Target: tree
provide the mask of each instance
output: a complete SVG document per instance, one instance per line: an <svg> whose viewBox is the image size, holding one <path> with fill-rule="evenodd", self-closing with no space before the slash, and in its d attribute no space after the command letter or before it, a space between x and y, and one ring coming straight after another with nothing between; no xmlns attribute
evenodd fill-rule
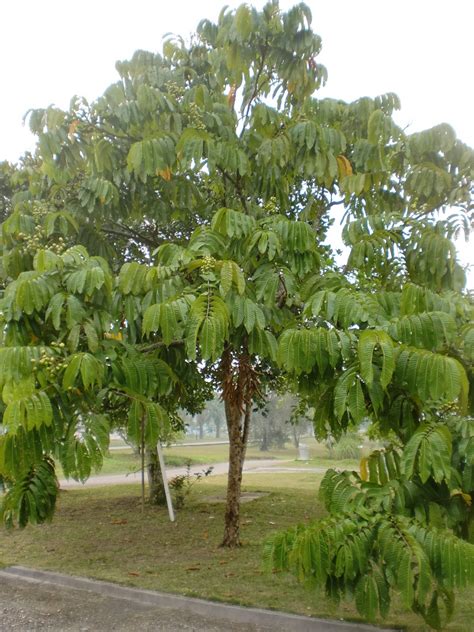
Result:
<svg viewBox="0 0 474 632"><path fill-rule="evenodd" d="M205 411L209 426L214 426L215 432L215 438L220 440L221 436L222 427L225 422L225 413L223 405L221 400L218 394L214 394L214 399L206 403L206 407Z"/></svg>
<svg viewBox="0 0 474 632"><path fill-rule="evenodd" d="M291 436L293 442L298 448L300 432L308 431L308 420L303 421L299 408L299 403L297 397L286 390L278 392L271 392L267 394L259 407L254 408L252 417L253 429L252 438L259 443L260 451L268 451L272 446L283 448ZM290 386L285 383L284 387Z"/></svg>
<svg viewBox="0 0 474 632"><path fill-rule="evenodd" d="M51 108L30 114L30 125L38 136L36 184L21 213L4 230L4 258L13 303L19 286L30 301L12 312L6 328L12 331L24 320L35 322L35 339L22 335L18 345L28 353L44 340L41 325L52 314L47 293L36 299L31 256L24 252L22 239L36 230L30 219L40 203L49 207L43 222L48 237L53 224L89 251L89 259L107 258L116 281L111 322L134 352L157 353L176 375L191 361L223 395L230 443L229 481L223 545L238 546L240 485L253 405L266 385L281 373L289 375L315 415L316 434L337 436L367 416L373 416L381 434L394 434L405 444L430 412L444 405L465 410L468 393L468 354L472 338L469 306L461 293L465 278L450 238L468 225L471 211L473 151L461 143L447 124L409 136L394 123L391 113L400 106L394 94L348 103L314 96L327 74L316 58L322 44L311 28L311 13L303 3L283 14L274 0L260 12L246 6L222 11L216 25L205 19L188 45L181 38L167 40L161 55L138 51L130 61L116 64L121 79L92 104L76 98L67 112ZM346 267L338 269L325 238L335 204L345 209L344 239L351 252ZM70 338L72 321L59 330L61 339ZM105 327L98 323L96 333L102 347ZM8 332L5 353L15 338ZM13 380L9 368L4 381Z"/></svg>
<svg viewBox="0 0 474 632"><path fill-rule="evenodd" d="M221 438L221 431L223 423L225 423L225 415L223 403L218 393L212 393L213 398L207 401L202 411L196 415L192 416L184 414L183 417L189 433L199 433L199 438L203 438L205 432L209 433L214 431L216 440Z"/></svg>
<svg viewBox="0 0 474 632"><path fill-rule="evenodd" d="M149 261L150 249L172 237L175 242L186 243L194 227L207 221L217 209L233 204L262 206L261 191L270 205L278 191L276 170L269 174L269 179L259 183L252 198L249 194L254 188L250 176L251 160L259 163L267 158L255 154L249 143L250 120L255 106L272 88L281 86L281 102L290 100L286 62L291 62L298 85L289 86L295 95L309 94L324 76L324 69L313 66L312 56L319 49L319 39L308 31L297 60L281 46L290 37L297 44L299 25L305 26L308 16L307 9L297 9L287 16L280 15L277 3L272 3L260 14L242 7L236 23L232 14L221 14L221 34L229 34L232 47L219 45L216 29L208 22L201 24L197 41L187 48L183 42L166 42L164 56L137 53L131 63L118 64L121 81L108 89L104 96L91 106L80 99L74 100L68 113L52 108L30 114L30 126L38 135L38 157L42 169L35 175L43 183L38 196L47 203L69 211L77 221L75 240L88 248L92 256L103 256L116 271L123 256L116 257L109 239L127 258ZM228 421L234 429L232 480L240 480L247 430L237 431L244 414L242 406L250 407L255 386L249 382L243 389L241 379L234 400L228 407ZM141 320L146 303L156 297L148 295L144 305L138 305L134 295L125 288L124 325L123 335L131 345L140 340ZM230 398L233 355L241 356L242 374L254 370L239 342L235 349L226 349L228 394ZM11 242L7 255L17 266L6 271L11 278L31 267L31 261L22 260L21 244ZM242 81L244 64L246 69L243 121L239 123L234 107L234 94ZM235 508L230 513L230 544L238 544L238 486L232 495ZM250 39L257 54L248 56ZM270 260L276 246L274 242L270 247ZM221 57L213 61L212 49ZM165 334L165 346L172 342ZM208 160L208 145L213 147ZM229 63L220 63L227 55ZM234 152L241 142L244 148Z"/></svg>

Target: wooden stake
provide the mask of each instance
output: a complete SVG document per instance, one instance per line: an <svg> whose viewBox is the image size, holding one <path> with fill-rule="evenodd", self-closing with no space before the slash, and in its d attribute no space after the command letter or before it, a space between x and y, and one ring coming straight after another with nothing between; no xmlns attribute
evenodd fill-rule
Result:
<svg viewBox="0 0 474 632"><path fill-rule="evenodd" d="M162 477L168 509L170 521L173 522L175 521L175 517L169 487L166 471L163 453L160 441L158 441L157 445L157 449Z"/></svg>

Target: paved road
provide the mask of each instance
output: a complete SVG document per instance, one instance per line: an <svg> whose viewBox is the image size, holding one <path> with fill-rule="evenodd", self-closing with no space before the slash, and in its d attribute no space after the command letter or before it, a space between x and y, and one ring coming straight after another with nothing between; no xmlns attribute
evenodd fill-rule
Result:
<svg viewBox="0 0 474 632"><path fill-rule="evenodd" d="M225 445L229 445L229 440L223 441L200 441L181 443L175 443L165 444L169 447L178 447L180 448L185 447L206 446ZM124 444L120 444L116 445L110 445L108 449L114 451L119 451L130 450L130 445Z"/></svg>
<svg viewBox="0 0 474 632"><path fill-rule="evenodd" d="M147 631L179 632L184 631L205 632L376 632L378 628L361 624L352 624L336 620L330 621L253 608L246 608L152 591L128 588L109 583L20 567L11 567L0 572L0 631L33 632L42 630L52 632L106 632L110 630L120 632Z"/></svg>
<svg viewBox="0 0 474 632"><path fill-rule="evenodd" d="M244 473L249 474L273 473L280 472L303 472L324 473L327 468L321 467L313 467L309 468L295 467L287 466L294 461L272 460L249 460L244 463ZM91 476L84 484L73 480L61 480L60 483L61 488L66 489L108 485L128 484L140 481L141 473L136 471L135 473L125 474L105 475ZM212 475L227 474L228 470L228 462L223 462L214 464L191 466L191 474L201 472L211 467L213 468ZM169 479L186 473L187 467L174 467L172 468L167 468L167 474Z"/></svg>
<svg viewBox="0 0 474 632"><path fill-rule="evenodd" d="M46 584L34 584L13 578L0 577L0 631L5 632L35 632L39 631L58 632L104 632L108 631L123 632L143 631L182 632L270 632L272 628L253 625L218 621L212 617L205 617L190 613L143 604L99 594Z"/></svg>

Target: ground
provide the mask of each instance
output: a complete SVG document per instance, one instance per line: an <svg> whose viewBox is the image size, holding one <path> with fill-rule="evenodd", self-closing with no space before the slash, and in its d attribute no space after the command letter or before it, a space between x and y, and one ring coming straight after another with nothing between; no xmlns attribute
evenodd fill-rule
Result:
<svg viewBox="0 0 474 632"><path fill-rule="evenodd" d="M248 461L243 483L246 502L242 506L242 538L244 546L236 552L218 547L222 537L226 484L226 478L218 464L223 458L226 446L195 446L178 448L184 461L192 455L197 470L201 470L205 463L214 463L215 473L194 486L174 524L170 524L166 508L146 507L142 514L139 483L117 474L123 459L111 458L108 474L122 479L123 485L106 485L106 478L79 489L69 488L61 492L53 523L0 533L0 567L18 565L107 581L122 586L159 591L204 599L289 612L334 620L361 621L351 600L335 604L319 592L303 589L293 577L266 571L263 562L263 548L267 539L277 531L322 517L324 510L316 497L322 473L328 465L357 468L357 461L330 461L324 452L313 454L309 464L290 460L296 454L288 449L255 462L255 453ZM95 611L101 618L105 605L99 598L76 608L76 601L65 599L52 602L52 615L47 616L41 609L42 598L29 604L21 593L11 603L5 587L0 583L0 630L133 630L138 629L187 630L233 630L227 623L222 627L210 627L209 622L202 628L197 620L184 619L182 624L194 627L157 627L156 620L164 626L168 623L156 611L150 615L153 627L147 628L142 617L136 621L126 617L146 615L111 605L112 614L119 613L118 621L112 618L107 629L99 619L98 628L85 621L83 627L74 627L77 615L92 616ZM471 589L457 594L456 613L446 632L471 632L474 610ZM392 611L388 620L375 622L380 626L402 627L408 632L428 632L429 628L417 616L404 610L395 595ZM238 630L254 630L239 625ZM38 617L38 625L30 623Z"/></svg>
<svg viewBox="0 0 474 632"><path fill-rule="evenodd" d="M0 631L32 632L41 631L62 632L123 631L130 632L135 630L173 632L187 631L198 632L270 632L270 628L247 624L218 621L174 610L167 610L86 592L35 584L33 589L31 585L14 580L6 580L0 577Z"/></svg>
<svg viewBox="0 0 474 632"><path fill-rule="evenodd" d="M253 608L245 608L151 591L127 588L108 583L56 573L14 567L0 572L0 610L4 611L0 623L0 630L66 630L75 632L119 630L155 630L170 631L191 630L195 632L285 632L289 629L293 632L377 632L377 628L367 625L317 619Z"/></svg>

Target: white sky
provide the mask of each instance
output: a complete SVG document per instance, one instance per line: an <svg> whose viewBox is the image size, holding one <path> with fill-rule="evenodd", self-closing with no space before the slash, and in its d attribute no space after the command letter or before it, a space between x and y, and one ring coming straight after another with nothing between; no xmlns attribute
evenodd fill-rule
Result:
<svg viewBox="0 0 474 632"><path fill-rule="evenodd" d="M396 92L402 100L402 110L397 118L399 123L413 131L444 122L450 123L462 140L474 147L473 100L472 82L474 2L469 0L306 0L313 13L313 28L323 38L323 51L318 60L328 68L329 78L327 87L319 94L351 100L365 95L374 96L390 91ZM23 151L32 147L33 139L22 125L22 118L28 109L54 104L66 108L71 97L77 94L93 100L117 77L114 66L116 59L128 59L136 49L160 50L163 34L172 32L187 36L204 16L215 20L224 3L233 8L241 3L230 0L136 0L132 1L118 0L0 0L0 67L3 92L0 102L0 160L15 161ZM296 1L280 0L281 8L290 8ZM260 8L266 3L261 0L250 2ZM464 248L463 259L470 257Z"/></svg>

